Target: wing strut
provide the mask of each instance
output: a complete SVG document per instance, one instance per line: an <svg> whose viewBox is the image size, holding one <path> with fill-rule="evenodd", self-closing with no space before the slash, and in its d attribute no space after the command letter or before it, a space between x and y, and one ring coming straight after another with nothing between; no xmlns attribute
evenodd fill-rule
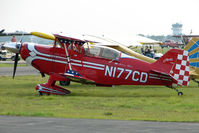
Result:
<svg viewBox="0 0 199 133"><path fill-rule="evenodd" d="M66 56L68 61L69 69L72 70L70 60L67 48L65 43L64 42L64 47L66 54Z"/></svg>

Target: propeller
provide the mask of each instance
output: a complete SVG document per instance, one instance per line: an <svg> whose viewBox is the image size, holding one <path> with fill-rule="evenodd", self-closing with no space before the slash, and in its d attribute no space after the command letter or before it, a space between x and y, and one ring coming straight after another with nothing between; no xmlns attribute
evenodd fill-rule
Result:
<svg viewBox="0 0 199 133"><path fill-rule="evenodd" d="M20 42L20 44L16 44L16 49L18 49L18 52L16 52L14 64L13 75L13 79L14 79L17 67L18 62L19 58L18 60L19 56L19 51L22 44L23 37L24 35L23 34L25 33L23 33L19 42Z"/></svg>
<svg viewBox="0 0 199 133"><path fill-rule="evenodd" d="M14 79L17 67L19 55L19 53L22 43L22 39L21 42L17 42L19 43L15 42L6 43L1 47L3 47L9 51L15 53L16 53L15 56L14 64L13 75L13 79Z"/></svg>
<svg viewBox="0 0 199 133"><path fill-rule="evenodd" d="M5 43L3 46L4 48L11 52L16 53L14 63L13 75L13 79L14 79L16 71L19 58L19 52L22 44L22 40L24 35L24 33L23 33L21 38L19 42L18 43L16 42ZM41 32L31 32L32 35L47 39L54 40L55 40L55 36L50 34L46 34ZM42 73L42 78L44 75L44 73Z"/></svg>
<svg viewBox="0 0 199 133"><path fill-rule="evenodd" d="M19 53L16 53L15 58L14 66L13 73L13 79L14 79L17 67L18 61Z"/></svg>

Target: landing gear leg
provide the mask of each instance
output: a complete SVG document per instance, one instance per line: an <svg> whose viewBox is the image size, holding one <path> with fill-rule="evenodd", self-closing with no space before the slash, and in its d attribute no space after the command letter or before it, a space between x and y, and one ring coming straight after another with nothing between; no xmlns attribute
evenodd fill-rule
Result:
<svg viewBox="0 0 199 133"><path fill-rule="evenodd" d="M65 77L62 76L58 74L51 74L47 83L43 84L39 84L36 86L36 90L39 92L40 96L45 95L55 94L56 95L65 95L70 93L70 91L55 84L57 80L58 81L65 81Z"/></svg>
<svg viewBox="0 0 199 133"><path fill-rule="evenodd" d="M39 96L43 96L43 94L40 90L39 92Z"/></svg>
<svg viewBox="0 0 199 133"><path fill-rule="evenodd" d="M180 91L174 87L171 88L173 89L177 92L179 96L183 95L183 92Z"/></svg>
<svg viewBox="0 0 199 133"><path fill-rule="evenodd" d="M175 90L178 94L178 96L184 95L182 94L184 93L180 91L174 87L170 86L166 86L168 87Z"/></svg>

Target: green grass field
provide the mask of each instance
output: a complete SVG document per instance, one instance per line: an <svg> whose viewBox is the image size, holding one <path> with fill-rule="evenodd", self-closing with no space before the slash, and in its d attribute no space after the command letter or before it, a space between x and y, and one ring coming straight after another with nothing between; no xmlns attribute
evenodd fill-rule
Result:
<svg viewBox="0 0 199 133"><path fill-rule="evenodd" d="M0 67L14 67L14 61L13 64L0 63ZM24 67L29 65L27 64L19 64L16 66L20 67Z"/></svg>
<svg viewBox="0 0 199 133"><path fill-rule="evenodd" d="M77 83L73 83L67 88L73 92L66 96L58 96L54 95L46 96L39 96L34 87L39 83L43 83L47 81L47 77L42 79L40 76L16 76L14 80L10 77L1 76L0 79L0 115L25 116L55 117L70 118L78 118L101 119L135 120L160 121L168 121L195 122L199 122L199 87L194 83L192 81L190 86L185 88L177 88L184 92L184 95L179 97L175 91L165 87L155 86L127 86L105 87L97 87L93 85L82 85Z"/></svg>

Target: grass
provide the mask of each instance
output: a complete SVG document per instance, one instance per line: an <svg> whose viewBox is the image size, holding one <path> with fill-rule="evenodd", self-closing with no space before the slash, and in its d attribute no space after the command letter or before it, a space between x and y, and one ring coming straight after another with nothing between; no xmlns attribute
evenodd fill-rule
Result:
<svg viewBox="0 0 199 133"><path fill-rule="evenodd" d="M162 121L199 122L199 89L196 83L191 82L190 86L185 88L178 88L184 92L184 96L178 96L174 90L169 89L165 87L155 86L127 86L105 87L98 87L91 85L84 85L76 83L73 83L67 88L73 92L69 95L65 96L58 96L54 95L46 96L39 96L34 87L39 83L43 83L47 81L47 77L42 79L40 76L17 76L14 80L10 77L1 76L0 79L0 115L25 116L59 117L68 118L78 118L101 119L135 120Z"/></svg>
<svg viewBox="0 0 199 133"><path fill-rule="evenodd" d="M14 61L13 64L1 63L0 62L0 67L14 67ZM24 67L29 65L27 64L19 64L16 66L20 67Z"/></svg>

